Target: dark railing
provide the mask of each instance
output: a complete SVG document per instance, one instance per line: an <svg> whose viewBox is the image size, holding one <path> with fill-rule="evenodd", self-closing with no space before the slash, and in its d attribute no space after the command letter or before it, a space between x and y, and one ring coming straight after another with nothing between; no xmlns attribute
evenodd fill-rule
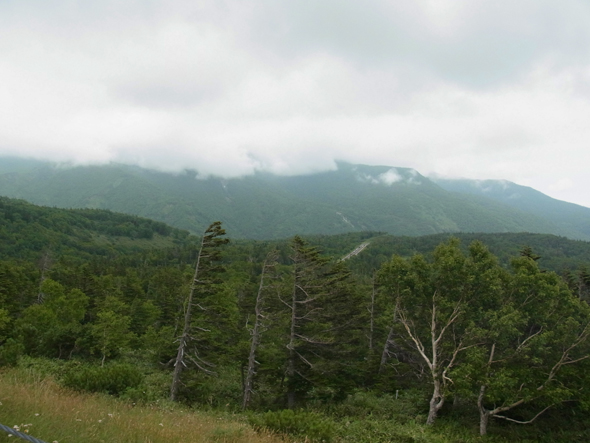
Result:
<svg viewBox="0 0 590 443"><path fill-rule="evenodd" d="M45 441L38 439L27 434L16 430L16 429L0 424L0 430L2 430L12 435L33 443L46 443Z"/></svg>

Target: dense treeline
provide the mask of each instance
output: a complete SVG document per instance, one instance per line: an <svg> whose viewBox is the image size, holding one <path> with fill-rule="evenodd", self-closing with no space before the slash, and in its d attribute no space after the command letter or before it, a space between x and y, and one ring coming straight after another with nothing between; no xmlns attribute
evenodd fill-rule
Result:
<svg viewBox="0 0 590 443"><path fill-rule="evenodd" d="M143 218L115 213L104 210L68 210L36 206L23 201L0 197L0 257L7 257L29 261L39 258L39 252L51 253L57 256L77 259L81 257L86 258L97 255L105 256L134 251L155 247L171 246L175 243L186 241L188 237L188 232L169 227L163 223Z"/></svg>
<svg viewBox="0 0 590 443"><path fill-rule="evenodd" d="M197 241L178 242L172 247L89 255L68 250L66 258L55 252L51 260L44 260L46 248L16 260L4 249L0 269L0 365L13 365L27 357L56 359L61 365L57 375L66 386L127 396L135 401L156 401L167 396L189 404L271 411L252 420L265 427L301 421L299 407L352 420L381 405L393 403L396 396L411 402L412 419L433 423L439 418L478 425L481 433L500 433L511 422L551 423L557 429L563 428L563 418L586 409L590 358L588 291L590 280L582 267L563 278L544 268L535 248L520 247L511 259L497 258L482 242L453 239L437 244L419 254L408 238L390 250L377 232L311 239L336 257L327 256L315 245L299 237L284 242L227 242L218 222ZM371 242L367 250L346 262L337 260L365 240ZM317 434L328 440L329 426L323 421ZM119 224L117 218L101 213L107 223ZM311 423L318 418L312 414L304 417ZM405 416L398 410L390 420Z"/></svg>

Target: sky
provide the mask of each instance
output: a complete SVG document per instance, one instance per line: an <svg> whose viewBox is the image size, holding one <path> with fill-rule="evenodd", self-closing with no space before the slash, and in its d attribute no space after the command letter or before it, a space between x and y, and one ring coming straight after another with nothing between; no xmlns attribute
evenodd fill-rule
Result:
<svg viewBox="0 0 590 443"><path fill-rule="evenodd" d="M198 170L200 176L238 177L261 171L292 175L336 169L336 161L413 168L425 175L453 178L504 179L535 188L550 196L590 207L590 2L586 0L362 0L92 0L0 0L0 155L27 157L75 164L128 163L165 171Z"/></svg>

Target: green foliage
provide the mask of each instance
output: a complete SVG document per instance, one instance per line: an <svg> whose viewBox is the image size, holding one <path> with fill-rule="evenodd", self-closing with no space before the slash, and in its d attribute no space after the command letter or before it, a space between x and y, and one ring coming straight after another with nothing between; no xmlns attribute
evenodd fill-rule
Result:
<svg viewBox="0 0 590 443"><path fill-rule="evenodd" d="M183 303L183 316L182 331L176 340L179 344L174 364L171 387L171 400L175 401L179 391L182 373L189 363L206 373L212 373L207 367L213 365L201 357L202 349L211 349L211 342L202 346L203 342L207 343L207 338L203 337L212 330L205 327L211 322L219 322L220 318L215 318L215 313L220 314L230 312L232 306L237 309L236 303L225 297L223 291L219 291L222 281L220 274L225 272L225 268L221 263L221 247L229 242L219 220L214 222L204 231L197 256L193 276ZM197 315L197 309L201 311L211 310L212 315ZM223 324L217 324L213 330L223 331Z"/></svg>
<svg viewBox="0 0 590 443"><path fill-rule="evenodd" d="M42 379L54 377L57 378L62 374L65 362L62 360L44 357L34 357L23 355L18 358L18 368L25 370L27 374L37 379Z"/></svg>
<svg viewBox="0 0 590 443"><path fill-rule="evenodd" d="M70 210L36 206L23 201L0 197L0 260L10 257L22 260L37 260L41 254L49 252L56 257L66 255L72 258L89 258L96 255L111 256L120 252L139 251L154 247L170 247L176 242L187 238L188 232L172 228L160 222L138 217L97 210Z"/></svg>
<svg viewBox="0 0 590 443"><path fill-rule="evenodd" d="M119 396L123 399L134 403L149 404L165 404L169 393L169 374L166 372L152 370L147 372L145 369L141 371L143 378L141 383L136 386L128 386Z"/></svg>
<svg viewBox="0 0 590 443"><path fill-rule="evenodd" d="M391 258L392 252L405 258L418 254L429 256L437 245L454 237L460 239L462 251L466 252L469 245L475 241L479 241L487 246L490 252L497 257L499 261L504 267L509 267L511 259L519 254L523 247L529 247L537 255L541 257L538 261L540 268L562 273L568 270L573 271L590 263L590 242L572 240L554 235L525 233L448 233L415 237L408 237L384 235L371 239L370 245L359 256L349 259L349 265L352 270L369 274L378 268L383 263ZM323 238L324 248L332 248L340 242L339 236Z"/></svg>
<svg viewBox="0 0 590 443"><path fill-rule="evenodd" d="M85 315L88 302L88 297L78 289L67 290L64 286L50 279L46 279L41 286L40 291L44 303L32 305L26 308L15 322L15 335L22 343L29 354L35 356L65 357L75 349L76 343L82 334L83 328L82 321Z"/></svg>
<svg viewBox="0 0 590 443"><path fill-rule="evenodd" d="M321 408L328 414L341 420L346 419L353 419L360 420L369 418L392 421L399 423L407 423L423 416L426 411L424 408L425 400L425 393L417 390L405 390L394 394L387 394L363 391L359 391L349 394L342 402L329 403Z"/></svg>
<svg viewBox="0 0 590 443"><path fill-rule="evenodd" d="M0 347L0 366L11 366L16 365L19 357L24 353L25 349L22 343L12 338L8 338Z"/></svg>
<svg viewBox="0 0 590 443"><path fill-rule="evenodd" d="M90 329L90 334L94 342L93 351L100 354L104 363L106 358L119 355L123 349L127 347L131 340L136 336L130 331L131 317L125 314L128 310L128 306L114 296L107 296L97 314L97 318Z"/></svg>
<svg viewBox="0 0 590 443"><path fill-rule="evenodd" d="M255 429L264 430L266 429L274 432L288 434L299 437L304 437L307 441L320 442L332 442L336 437L338 431L334 422L316 413L287 409L274 412L270 411L266 413L257 415L253 414L249 415L249 422Z"/></svg>
<svg viewBox="0 0 590 443"><path fill-rule="evenodd" d="M142 343L140 347L143 349L144 353L148 355L148 360L154 363L158 363L170 361L177 352L177 346L175 343L175 331L173 327L169 326L162 326L161 328L149 327L141 339Z"/></svg>
<svg viewBox="0 0 590 443"><path fill-rule="evenodd" d="M65 367L61 382L65 386L75 390L93 392L101 392L116 395L122 395L127 389L136 388L142 383L144 377L141 370L134 365L123 363L114 363L102 366L96 366L88 364L81 364L74 362Z"/></svg>
<svg viewBox="0 0 590 443"><path fill-rule="evenodd" d="M214 375L206 375L187 363L178 397L193 406L236 411L242 396L242 367L246 364L261 264L270 248L280 251L276 277L266 295L264 330L258 352L251 407L256 411L276 410L286 405L285 393L293 386L297 396L296 406L306 406L309 417L296 410L267 420L301 441L325 425L332 431L320 438L342 441L472 441L477 419L477 398L482 382L487 384L484 403L487 408L525 399L524 405L504 415L527 421L548 404L563 404L550 409L526 432L492 420L490 434L538 440L542 428L566 436L563 425L589 403L583 395L590 381L589 348L584 338L567 356L568 361L539 392L537 388L559 359L554 349L567 349L584 335L589 282L590 244L547 235L521 234L460 234L463 244L452 242L435 247L449 235L405 238L366 232L283 241L237 241L222 248L223 256L215 253L195 288L194 312L190 323L191 357ZM171 365L165 367L176 355L199 246L171 235L164 250L160 232L154 230L152 240L130 232L142 225L101 211L80 211L71 216L48 215L43 223L67 236L57 248L21 201L24 211L12 213L4 226L22 234L6 236L5 260L0 262L0 365L17 364L30 371L66 377L75 388L111 392L133 402L159 403L167 395ZM440 412L442 421L431 431L422 426L427 412L428 371L400 323L399 306L412 316L411 331L430 338L433 293L436 291L438 330L460 302L460 317L447 328L438 357L445 365L450 362L456 343L470 348L460 351L445 375L454 381L443 388L445 396L458 398L464 409L462 416L447 402ZM105 371L123 361L145 377L139 382L123 370L111 377L95 366L66 362L74 357L80 361L105 360ZM385 262L382 278L376 287L371 347L369 337L369 305L373 294L372 275ZM359 255L339 264L322 252L341 257L366 241L371 244ZM289 346L292 294L299 303L293 346ZM294 417L329 423L301 430ZM395 333L384 365L380 361L390 329ZM567 286L550 269L570 269ZM109 226L127 233L124 242L108 235ZM493 343L497 359L491 372L485 370ZM287 372L289 349L296 350L293 373ZM527 244L531 249L527 256L510 260ZM31 356L61 359L40 361L31 364ZM109 378L120 380L113 388L104 385ZM426 355L432 355L433 347L424 340ZM76 219L82 214L88 220L78 227ZM481 240L490 245L490 252L482 244L471 240ZM526 340L527 345L514 352Z"/></svg>
<svg viewBox="0 0 590 443"><path fill-rule="evenodd" d="M0 343L2 343L6 338L5 333L7 332L8 326L11 320L9 316L9 312L5 309L0 309Z"/></svg>
<svg viewBox="0 0 590 443"><path fill-rule="evenodd" d="M236 410L241 403L242 387L240 369L234 366L219 366L212 368L215 372L211 375L208 375L195 371L185 374L184 382L185 386L182 391L181 399L186 403L213 408Z"/></svg>

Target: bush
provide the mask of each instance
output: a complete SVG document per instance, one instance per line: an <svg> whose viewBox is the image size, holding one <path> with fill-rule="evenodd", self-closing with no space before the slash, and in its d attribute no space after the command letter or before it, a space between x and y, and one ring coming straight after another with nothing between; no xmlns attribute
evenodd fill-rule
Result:
<svg viewBox="0 0 590 443"><path fill-rule="evenodd" d="M455 441L444 438L438 438L436 434L426 433L424 424L416 425L415 423L401 424L397 422L388 420L367 418L369 419L353 419L344 423L340 430L340 442L345 443L428 443Z"/></svg>
<svg viewBox="0 0 590 443"><path fill-rule="evenodd" d="M24 353L24 347L22 344L11 338L9 338L0 348L0 366L12 366L16 365L19 357L21 355Z"/></svg>
<svg viewBox="0 0 590 443"><path fill-rule="evenodd" d="M414 420L426 411L424 409L428 405L427 401L420 391L410 390L406 390L399 393L398 398L390 394L384 394L378 395L372 392L358 391L348 396L344 401L325 406L323 409L329 415L340 418L350 417L359 419L371 417L386 420L393 420L399 423L404 423Z"/></svg>
<svg viewBox="0 0 590 443"><path fill-rule="evenodd" d="M61 380L62 384L67 387L80 391L99 392L107 393L113 395L120 395L130 388L136 388L143 382L143 374L135 367L131 365L122 363L116 363L103 366L95 366L79 364L74 363L65 368L65 372Z"/></svg>
<svg viewBox="0 0 590 443"><path fill-rule="evenodd" d="M121 396L122 399L137 403L148 404L159 404L168 400L171 378L168 372L149 372L145 374L143 382L136 387L128 387Z"/></svg>
<svg viewBox="0 0 590 443"><path fill-rule="evenodd" d="M337 431L335 423L320 415L315 413L290 410L280 410L282 411L271 412L255 415L253 414L249 416L249 424L258 430L267 430L306 438L310 441L321 442L330 442L335 438Z"/></svg>
<svg viewBox="0 0 590 443"><path fill-rule="evenodd" d="M62 370L63 370L64 364L63 360L54 359L43 357L32 357L23 355L18 358L17 367L24 369L30 374L42 379L49 377L58 377Z"/></svg>
<svg viewBox="0 0 590 443"><path fill-rule="evenodd" d="M179 398L184 402L190 404L195 404L215 408L224 408L237 409L241 407L242 393L242 388L240 372L238 368L230 367L220 367L215 369L215 375L206 375L199 371L186 371L184 378L184 386L180 393Z"/></svg>

